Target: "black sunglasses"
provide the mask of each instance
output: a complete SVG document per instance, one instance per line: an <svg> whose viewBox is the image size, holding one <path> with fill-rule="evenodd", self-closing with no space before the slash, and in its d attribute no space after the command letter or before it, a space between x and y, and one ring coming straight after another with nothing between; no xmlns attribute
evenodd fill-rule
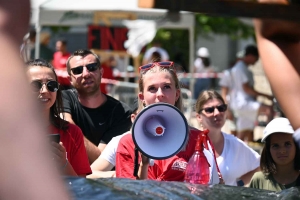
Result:
<svg viewBox="0 0 300 200"><path fill-rule="evenodd" d="M46 83L43 83L39 81L32 81L30 85L31 85L32 90L35 92L39 92L43 86L45 84L48 90L48 91L53 92L54 92L58 91L59 87L59 83L57 81L53 81L51 80Z"/></svg>
<svg viewBox="0 0 300 200"><path fill-rule="evenodd" d="M216 108L219 112L225 112L227 109L227 105L225 104L221 104L223 105L208 107L204 108L200 110L200 113L203 109L206 113L212 114L210 113L213 113Z"/></svg>
<svg viewBox="0 0 300 200"><path fill-rule="evenodd" d="M147 64L139 67L139 72L141 72L146 71L150 69L156 65L160 66L161 67L172 67L174 66L174 62L170 61L166 61L164 62L156 62Z"/></svg>
<svg viewBox="0 0 300 200"><path fill-rule="evenodd" d="M86 67L88 71L92 72L98 69L99 68L98 63L92 63L85 65L85 67ZM77 67L71 69L71 70L74 75L78 75L82 73L83 72L83 68L84 66L79 66Z"/></svg>

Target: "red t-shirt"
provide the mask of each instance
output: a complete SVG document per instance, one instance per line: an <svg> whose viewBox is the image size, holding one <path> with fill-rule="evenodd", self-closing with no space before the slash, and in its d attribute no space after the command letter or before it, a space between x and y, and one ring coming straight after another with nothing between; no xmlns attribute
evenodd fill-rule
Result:
<svg viewBox="0 0 300 200"><path fill-rule="evenodd" d="M115 77L113 76L113 72L112 68L107 65L104 62L101 66L101 67L103 70L102 78L110 79L111 80L115 80ZM105 83L104 82L103 80L100 85L101 92L105 94L107 94L109 91L108 92L106 86L109 84Z"/></svg>
<svg viewBox="0 0 300 200"><path fill-rule="evenodd" d="M86 150L84 144L83 135L81 130L78 126L68 123L69 128L65 131L64 131L53 126L50 127L50 133L54 134L59 133L60 135L60 140L63 144L65 148L67 153L67 157L69 162L73 168L77 175L87 175L92 173L89 162Z"/></svg>
<svg viewBox="0 0 300 200"><path fill-rule="evenodd" d="M179 153L172 157L167 159L161 160L155 160L154 164L153 166L149 166L148 171L148 179L163 181L184 181L185 172L187 164L191 156L193 155L196 143L197 137L200 131L196 129L191 129L189 135L189 140L185 150L180 151ZM134 164L134 151L135 145L132 139L132 134L127 134L122 137L119 143L116 154L116 177L121 178L126 178L137 179L133 176ZM141 161L141 157L139 157L139 164Z"/></svg>
<svg viewBox="0 0 300 200"><path fill-rule="evenodd" d="M58 70L66 70L66 63L68 59L71 55L71 54L67 52L63 54L62 52L55 52L53 56L53 67ZM58 76L58 81L61 85L66 86L72 85L71 84L68 77L64 77Z"/></svg>
<svg viewBox="0 0 300 200"><path fill-rule="evenodd" d="M55 69L65 69L66 67L66 63L68 59L71 55L71 54L67 52L66 53L58 52L58 51L54 53L53 58L53 65Z"/></svg>

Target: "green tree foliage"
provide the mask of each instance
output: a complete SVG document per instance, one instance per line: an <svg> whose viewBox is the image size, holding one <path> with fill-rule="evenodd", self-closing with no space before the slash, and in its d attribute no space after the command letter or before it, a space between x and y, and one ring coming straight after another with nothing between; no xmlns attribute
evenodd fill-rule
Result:
<svg viewBox="0 0 300 200"><path fill-rule="evenodd" d="M200 35L206 37L210 37L211 33L218 34L227 35L232 39L246 39L250 37L254 37L254 31L253 26L251 26L245 23L239 19L238 18L228 17L220 17L210 16L203 14L197 14L195 15L196 27L196 35Z"/></svg>

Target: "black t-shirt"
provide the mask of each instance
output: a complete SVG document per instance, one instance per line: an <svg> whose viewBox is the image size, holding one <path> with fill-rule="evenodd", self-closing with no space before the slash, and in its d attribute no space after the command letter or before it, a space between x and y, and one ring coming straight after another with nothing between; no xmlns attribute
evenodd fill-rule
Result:
<svg viewBox="0 0 300 200"><path fill-rule="evenodd" d="M70 89L62 91L64 110L64 112L71 114L73 120L81 129L86 138L96 145L100 143L104 143L106 144L114 137L122 134L129 130L132 124L131 121L130 116L132 112L129 106L124 103L119 101L115 99L110 96L106 95L107 101L98 108L88 108L81 105L78 99L78 95L76 89Z"/></svg>

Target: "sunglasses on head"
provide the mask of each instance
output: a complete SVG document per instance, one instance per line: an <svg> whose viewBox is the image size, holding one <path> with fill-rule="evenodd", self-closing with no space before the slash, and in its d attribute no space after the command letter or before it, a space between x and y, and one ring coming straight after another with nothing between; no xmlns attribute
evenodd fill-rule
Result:
<svg viewBox="0 0 300 200"><path fill-rule="evenodd" d="M98 63L92 63L85 65L85 68L86 67L89 72L92 72L98 69L99 68ZM84 66L77 66L79 67L72 68L71 70L74 75L78 75L82 73L83 72L83 68Z"/></svg>
<svg viewBox="0 0 300 200"><path fill-rule="evenodd" d="M200 113L203 109L206 113L210 113L209 114L214 112L215 108L216 109L220 112L225 112L227 109L227 105L225 104L221 104L223 105L208 107L204 108L200 110Z"/></svg>
<svg viewBox="0 0 300 200"><path fill-rule="evenodd" d="M172 67L174 66L174 62L170 61L166 61L162 62L156 62L147 64L139 67L139 72L143 72L148 70L157 65L157 66L164 67Z"/></svg>
<svg viewBox="0 0 300 200"><path fill-rule="evenodd" d="M31 83L31 87L34 92L39 92L43 86L45 84L47 88L47 90L51 92L55 92L58 91L59 87L59 83L57 81L53 81L51 80L46 83L43 83L39 81L32 81Z"/></svg>

